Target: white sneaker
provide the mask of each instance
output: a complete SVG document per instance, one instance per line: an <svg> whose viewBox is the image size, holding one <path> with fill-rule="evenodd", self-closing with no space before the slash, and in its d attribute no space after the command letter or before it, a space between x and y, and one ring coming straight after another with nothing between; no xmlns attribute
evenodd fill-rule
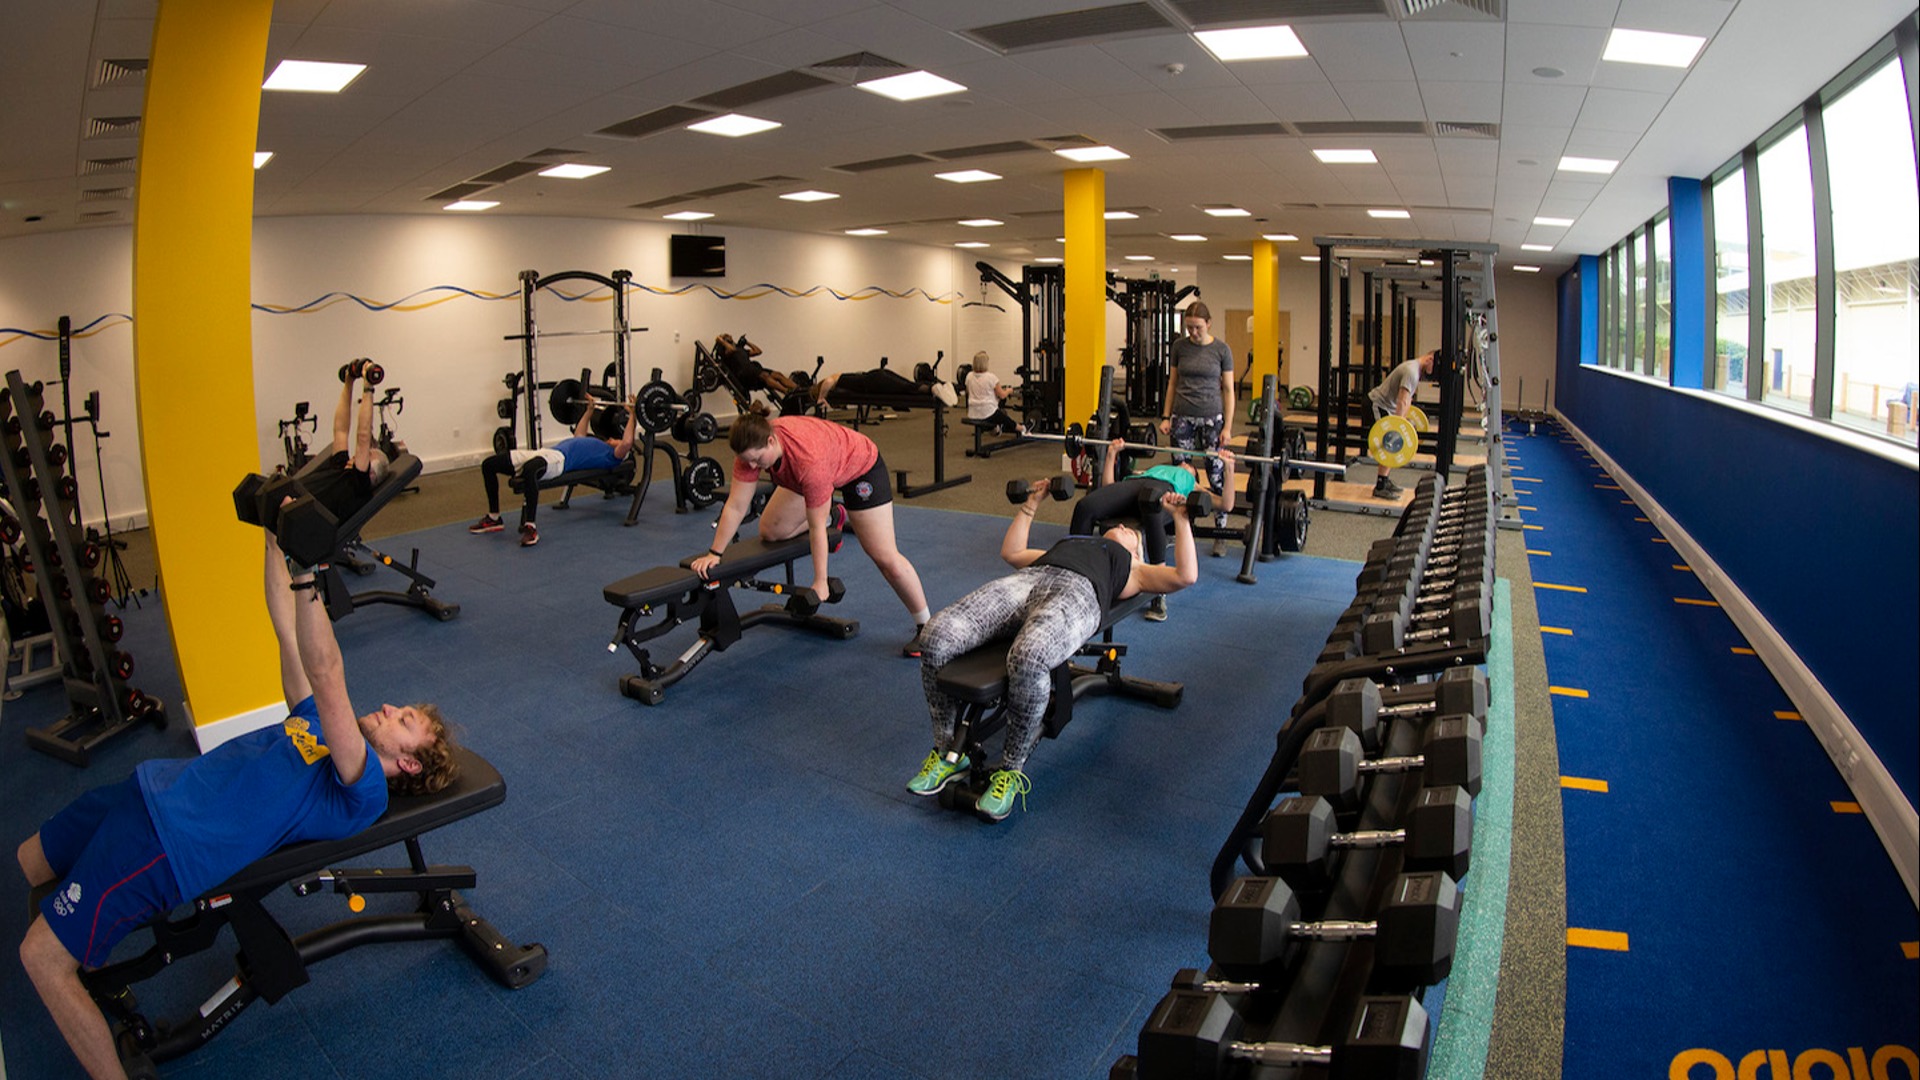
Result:
<svg viewBox="0 0 1920 1080"><path fill-rule="evenodd" d="M957 393L951 384L942 381L933 384L932 391L934 397L948 407L955 407L958 403Z"/></svg>

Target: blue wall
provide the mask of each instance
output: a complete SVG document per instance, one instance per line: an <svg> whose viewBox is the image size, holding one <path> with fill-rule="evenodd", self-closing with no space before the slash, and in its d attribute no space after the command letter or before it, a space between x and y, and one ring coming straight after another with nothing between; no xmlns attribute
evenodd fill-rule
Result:
<svg viewBox="0 0 1920 1080"><path fill-rule="evenodd" d="M1746 595L1847 714L1909 800L1920 803L1920 726L1915 707L1915 670L1920 640L1920 477L1914 469L1740 408L1580 364L1563 331L1557 366L1557 407L1677 520ZM1561 325L1579 325L1583 315L1576 273L1561 282Z"/></svg>

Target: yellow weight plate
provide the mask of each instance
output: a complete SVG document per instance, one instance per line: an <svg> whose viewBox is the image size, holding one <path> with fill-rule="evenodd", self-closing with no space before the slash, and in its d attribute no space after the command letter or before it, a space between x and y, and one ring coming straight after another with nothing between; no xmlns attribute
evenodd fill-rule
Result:
<svg viewBox="0 0 1920 1080"><path fill-rule="evenodd" d="M1418 450L1418 436L1412 424L1407 420L1395 415L1387 415L1377 420L1370 430L1368 441L1369 452L1374 461L1390 468L1404 467L1412 461Z"/></svg>

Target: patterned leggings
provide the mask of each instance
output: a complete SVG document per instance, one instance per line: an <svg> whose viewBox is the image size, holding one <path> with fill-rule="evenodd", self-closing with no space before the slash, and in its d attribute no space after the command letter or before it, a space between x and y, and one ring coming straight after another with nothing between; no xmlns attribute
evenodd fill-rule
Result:
<svg viewBox="0 0 1920 1080"><path fill-rule="evenodd" d="M1101 614L1092 583L1072 569L1031 566L985 584L935 615L927 624L922 640L922 681L932 721L935 749L945 754L954 738L958 702L937 687L936 674L943 665L988 641L1014 634L1007 661L1007 722L999 769L1020 770L1042 734L1041 722L1051 694L1051 673L1099 629Z"/></svg>
<svg viewBox="0 0 1920 1080"><path fill-rule="evenodd" d="M1171 419L1169 438L1170 445L1185 449L1207 451L1209 455L1204 459L1210 488L1217 493L1224 491L1225 477L1225 462L1211 453L1217 448L1220 435L1224 426L1224 416L1218 415L1208 418L1176 414Z"/></svg>

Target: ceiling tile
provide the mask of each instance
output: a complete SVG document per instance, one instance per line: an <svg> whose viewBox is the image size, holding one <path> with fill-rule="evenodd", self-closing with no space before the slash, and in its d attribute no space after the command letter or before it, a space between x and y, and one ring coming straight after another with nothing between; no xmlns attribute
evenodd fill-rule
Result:
<svg viewBox="0 0 1920 1080"><path fill-rule="evenodd" d="M1302 23L1296 27L1296 34L1323 70L1334 73L1342 80L1365 81L1412 80L1416 75L1399 25L1390 21L1380 20L1367 22Z"/></svg>
<svg viewBox="0 0 1920 1080"><path fill-rule="evenodd" d="M1503 84L1496 82L1428 82L1420 83L1420 92L1425 103L1426 115L1433 120L1467 123L1499 123L1502 119Z"/></svg>
<svg viewBox="0 0 1920 1080"><path fill-rule="evenodd" d="M1497 24L1442 22L1414 22L1401 25L1417 77L1423 80L1466 81L1502 81L1505 68L1505 26Z"/></svg>
<svg viewBox="0 0 1920 1080"><path fill-rule="evenodd" d="M1413 82L1343 82L1335 84L1335 88L1354 120L1425 120L1427 115L1418 84Z"/></svg>
<svg viewBox="0 0 1920 1080"><path fill-rule="evenodd" d="M1507 0L1507 12L1510 28L1517 28L1522 24L1542 23L1564 26L1611 27L1619 0Z"/></svg>

